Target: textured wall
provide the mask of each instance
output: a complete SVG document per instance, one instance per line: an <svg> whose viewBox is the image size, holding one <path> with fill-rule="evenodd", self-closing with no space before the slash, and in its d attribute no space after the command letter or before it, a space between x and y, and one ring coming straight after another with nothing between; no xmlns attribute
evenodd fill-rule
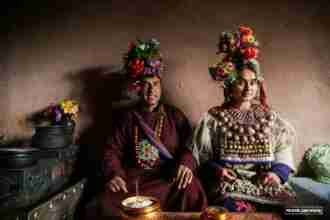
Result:
<svg viewBox="0 0 330 220"><path fill-rule="evenodd" d="M297 130L299 141L295 156L298 162L307 147L314 143L329 142L330 84L330 47L327 40L330 32L327 28L330 24L328 15L329 3L324 2L282 1L209 1L186 0L178 1L138 1L120 0L101 3L79 3L79 1L47 3L40 1L39 5L34 5L21 3L16 5L17 8L8 10L8 16L0 22L6 31L1 33L1 81L0 86L2 113L0 117L1 132L10 137L30 137L32 130L24 121L27 116L52 102L65 98L76 98L82 102L83 111L79 123L79 131L77 135L85 135L86 139L97 146L101 143L108 130L111 119L111 102L119 99L122 77L112 74L121 63L122 55L126 50L129 41L137 37L144 38L155 37L159 39L167 67L163 83L166 99L183 110L194 124L207 109L223 101L222 92L207 74L207 66L214 61L218 36L221 31L231 30L240 24L247 24L253 27L262 46L261 64L268 86L270 103L294 124Z"/></svg>

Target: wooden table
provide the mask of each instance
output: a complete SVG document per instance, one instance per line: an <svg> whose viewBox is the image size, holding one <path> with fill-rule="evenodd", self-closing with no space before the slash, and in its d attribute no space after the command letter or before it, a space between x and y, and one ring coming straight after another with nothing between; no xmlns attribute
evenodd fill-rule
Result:
<svg viewBox="0 0 330 220"><path fill-rule="evenodd" d="M280 216L276 214L270 213L228 213L225 219L228 220L282 220ZM198 212L163 212L163 215L162 220L199 220L200 218L200 213Z"/></svg>

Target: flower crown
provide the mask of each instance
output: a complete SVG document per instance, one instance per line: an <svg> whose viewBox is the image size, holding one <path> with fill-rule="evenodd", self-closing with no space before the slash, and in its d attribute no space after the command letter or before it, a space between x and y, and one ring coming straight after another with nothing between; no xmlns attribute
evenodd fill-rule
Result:
<svg viewBox="0 0 330 220"><path fill-rule="evenodd" d="M161 52L160 54L159 47L160 43L155 39L150 40L146 41L137 40L134 44L133 42L130 43L128 52L124 55L124 67L129 78L138 81L142 76L155 75L160 77L163 70L163 66Z"/></svg>
<svg viewBox="0 0 330 220"><path fill-rule="evenodd" d="M218 50L217 54L219 55L220 61L213 65L209 67L209 72L214 80L219 81L223 81L226 88L238 78L238 72L243 66L247 64L254 69L257 75L257 80L262 80L260 72L259 63L257 59L259 54L259 44L254 35L253 31L250 27L240 26L237 31L231 32L222 32L219 39Z"/></svg>

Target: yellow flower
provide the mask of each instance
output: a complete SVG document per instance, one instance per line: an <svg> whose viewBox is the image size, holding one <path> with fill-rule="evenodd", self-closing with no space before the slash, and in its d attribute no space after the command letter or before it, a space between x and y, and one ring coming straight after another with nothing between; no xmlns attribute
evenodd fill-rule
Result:
<svg viewBox="0 0 330 220"><path fill-rule="evenodd" d="M71 110L72 114L77 114L79 110L79 109L78 105L74 105Z"/></svg>
<svg viewBox="0 0 330 220"><path fill-rule="evenodd" d="M73 100L64 100L60 102L60 106L65 114L77 114L79 110L79 107L77 102Z"/></svg>
<svg viewBox="0 0 330 220"><path fill-rule="evenodd" d="M249 35L247 41L250 43L254 43L255 41L255 37L253 35Z"/></svg>

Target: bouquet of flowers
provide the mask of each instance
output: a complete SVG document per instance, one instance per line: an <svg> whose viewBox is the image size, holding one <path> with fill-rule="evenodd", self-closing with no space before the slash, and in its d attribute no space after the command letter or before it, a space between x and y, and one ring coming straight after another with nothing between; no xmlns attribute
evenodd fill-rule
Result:
<svg viewBox="0 0 330 220"><path fill-rule="evenodd" d="M239 67L248 62L249 62L256 66L257 69L259 69L259 64L257 60L259 53L259 44L254 35L253 31L250 27L240 26L237 31L233 32L223 32L220 37L219 41L218 48L219 61L215 64L209 67L209 71L213 79L219 81L224 81L225 86L232 83L237 77L237 71Z"/></svg>
<svg viewBox="0 0 330 220"><path fill-rule="evenodd" d="M159 48L160 43L155 39L150 39L152 40L144 41L138 40L134 43L130 43L128 52L124 55L124 67L126 71L130 78L134 80L138 80L140 76L147 75L156 75L160 76L163 69L162 57Z"/></svg>
<svg viewBox="0 0 330 220"><path fill-rule="evenodd" d="M49 106L43 111L42 110L41 116L42 120L47 122L52 125L67 125L74 124L77 119L79 108L78 102L74 100L63 100L56 104L52 104Z"/></svg>

